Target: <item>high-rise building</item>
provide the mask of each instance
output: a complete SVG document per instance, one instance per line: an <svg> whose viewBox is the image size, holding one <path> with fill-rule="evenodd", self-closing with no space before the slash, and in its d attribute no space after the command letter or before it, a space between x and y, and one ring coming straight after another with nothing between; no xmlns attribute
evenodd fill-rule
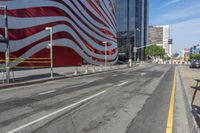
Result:
<svg viewBox="0 0 200 133"><path fill-rule="evenodd" d="M162 25L160 26L149 26L148 39L149 44L155 44L164 48L167 55L171 57L172 55L172 45L173 41L174 40L170 39L170 29L169 25Z"/></svg>
<svg viewBox="0 0 200 133"><path fill-rule="evenodd" d="M148 0L114 0L116 12L117 32L118 42L119 52L121 53L125 53L128 59L129 55L130 45L133 47L142 47L146 45L147 45L148 16ZM137 57L144 59L144 48L140 48L142 49L138 49L137 53ZM132 59L133 57L135 55L132 55Z"/></svg>
<svg viewBox="0 0 200 133"><path fill-rule="evenodd" d="M149 44L157 44L159 46L163 46L163 28L161 27L157 27L149 26L149 31L148 40Z"/></svg>

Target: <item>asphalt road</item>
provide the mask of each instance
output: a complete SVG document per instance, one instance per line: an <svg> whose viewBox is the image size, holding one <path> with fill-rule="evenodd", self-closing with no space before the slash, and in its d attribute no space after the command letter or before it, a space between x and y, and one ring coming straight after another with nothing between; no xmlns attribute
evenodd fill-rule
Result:
<svg viewBox="0 0 200 133"><path fill-rule="evenodd" d="M164 133L167 125L167 117L173 77L173 66L167 65L151 65L147 66L142 66L135 68L125 69L85 76L48 82L40 84L1 90L0 91L0 133L82 133L160 133Z"/></svg>

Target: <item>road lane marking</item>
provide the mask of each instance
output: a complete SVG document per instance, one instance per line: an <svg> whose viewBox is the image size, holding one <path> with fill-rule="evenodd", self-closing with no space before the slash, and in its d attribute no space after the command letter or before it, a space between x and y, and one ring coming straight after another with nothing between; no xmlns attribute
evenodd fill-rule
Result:
<svg viewBox="0 0 200 133"><path fill-rule="evenodd" d="M55 92L57 90L51 90L49 91L44 92L37 94L39 95L43 95Z"/></svg>
<svg viewBox="0 0 200 133"><path fill-rule="evenodd" d="M91 83L95 81L96 80L89 80L91 81L87 81L87 83Z"/></svg>
<svg viewBox="0 0 200 133"><path fill-rule="evenodd" d="M43 120L53 116L64 111L68 109L76 106L80 104L90 100L98 96L104 94L102 93L106 93L106 90L102 91L98 93L88 97L77 102L65 107L58 110L42 117L33 121L23 125L19 127L7 132L8 133L13 133L18 132L18 131L30 126L39 122Z"/></svg>
<svg viewBox="0 0 200 133"><path fill-rule="evenodd" d="M170 99L170 103L169 107L168 116L167 124L166 133L173 133L173 124L174 110L175 97L176 83L176 69L175 67L174 72L173 83L171 95Z"/></svg>
<svg viewBox="0 0 200 133"><path fill-rule="evenodd" d="M146 73L142 73L139 75L144 76L146 75Z"/></svg>
<svg viewBox="0 0 200 133"><path fill-rule="evenodd" d="M118 74L113 74L115 75L111 75L115 77L116 76L118 76Z"/></svg>
<svg viewBox="0 0 200 133"><path fill-rule="evenodd" d="M117 85L119 87L124 85L128 83L130 81L125 81Z"/></svg>

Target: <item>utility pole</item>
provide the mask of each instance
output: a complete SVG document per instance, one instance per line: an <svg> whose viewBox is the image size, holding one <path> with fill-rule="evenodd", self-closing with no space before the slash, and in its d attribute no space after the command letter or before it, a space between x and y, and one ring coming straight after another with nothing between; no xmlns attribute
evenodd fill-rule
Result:
<svg viewBox="0 0 200 133"><path fill-rule="evenodd" d="M129 46L129 67L132 67L132 46L130 40L130 36L129 38L130 34L129 31L130 33L130 0L127 0L127 46Z"/></svg>
<svg viewBox="0 0 200 133"><path fill-rule="evenodd" d="M135 27L134 34L134 62L136 66L137 53L138 48L137 45L137 32L141 32L141 30L140 29Z"/></svg>
<svg viewBox="0 0 200 133"><path fill-rule="evenodd" d="M106 71L107 63L107 42L103 42L104 46L105 50L104 48L105 56L105 63L104 66L105 64L105 69Z"/></svg>
<svg viewBox="0 0 200 133"><path fill-rule="evenodd" d="M50 44L49 45L50 49L50 53L51 67L51 78L53 78L53 28L51 27L46 27L46 30L50 32Z"/></svg>
<svg viewBox="0 0 200 133"><path fill-rule="evenodd" d="M7 6L3 5L4 6L0 6L0 9L1 7L4 11L4 16L5 24L4 33L5 31L4 36L4 37L5 38L1 39L1 43L2 42L6 43L5 55L5 59L6 67L5 65L6 75L6 83L9 84L10 82L10 49L8 35L8 21L7 10Z"/></svg>
<svg viewBox="0 0 200 133"><path fill-rule="evenodd" d="M136 41L137 34L136 36L137 32L136 27L135 25L134 38L134 63L136 66L136 60L137 50L136 46L137 48L137 39Z"/></svg>
<svg viewBox="0 0 200 133"><path fill-rule="evenodd" d="M10 82L10 47L9 43L8 39L9 41L8 36L8 20L7 11L7 7L6 5L4 10L5 24L5 39L7 40L6 47L6 57L5 55L6 59L6 81L8 85Z"/></svg>

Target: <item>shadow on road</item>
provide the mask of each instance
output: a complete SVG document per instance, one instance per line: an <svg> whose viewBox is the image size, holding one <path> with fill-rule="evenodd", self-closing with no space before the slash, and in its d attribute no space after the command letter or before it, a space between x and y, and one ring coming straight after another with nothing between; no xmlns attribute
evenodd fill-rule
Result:
<svg viewBox="0 0 200 133"><path fill-rule="evenodd" d="M15 77L15 82L21 82L33 80L37 79L41 79L50 77L50 74L40 74L36 75L33 75L24 77L16 78ZM52 74L57 77L58 76L64 76L56 73Z"/></svg>
<svg viewBox="0 0 200 133"><path fill-rule="evenodd" d="M192 113L196 121L199 128L200 128L200 107L195 105L192 105Z"/></svg>
<svg viewBox="0 0 200 133"><path fill-rule="evenodd" d="M194 87L195 86L190 87L195 90L194 91L192 98L191 105L192 109L192 113L196 121L199 128L200 128L200 105L198 102L197 104L199 105L195 105L194 103L195 99L198 99L200 97L197 97L197 93L200 92L200 85L199 87L200 80L198 79L194 79L196 82L196 86Z"/></svg>

